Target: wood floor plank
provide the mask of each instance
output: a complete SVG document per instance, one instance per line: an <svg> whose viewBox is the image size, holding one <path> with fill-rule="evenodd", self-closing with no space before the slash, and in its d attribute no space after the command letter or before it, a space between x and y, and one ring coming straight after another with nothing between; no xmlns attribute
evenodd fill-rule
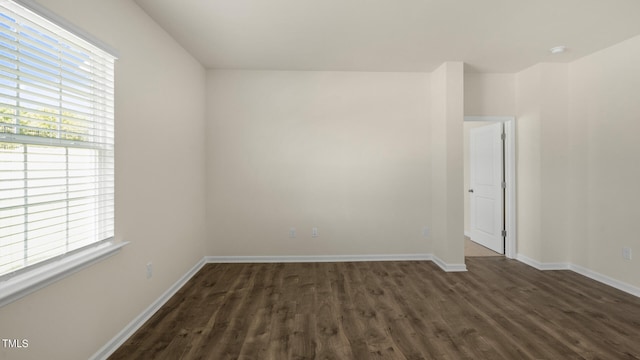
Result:
<svg viewBox="0 0 640 360"><path fill-rule="evenodd" d="M317 269L316 309L316 359L350 359L355 358L349 345L340 321L341 315L339 311L340 307L337 303L335 293L336 289L335 282L339 276L336 263L327 263Z"/></svg>
<svg viewBox="0 0 640 360"><path fill-rule="evenodd" d="M422 351L421 340L418 330L410 320L408 319L414 315L414 305L409 305L406 301L406 292L400 293L389 291L384 289L393 289L397 284L392 279L391 273L387 269L393 271L397 263L391 263L387 264L379 263L369 263L372 276L370 277L376 284L376 286L381 295L376 305L385 321L389 335L395 346L405 359L424 359L426 354ZM396 276L404 276L404 275L396 273Z"/></svg>
<svg viewBox="0 0 640 360"><path fill-rule="evenodd" d="M315 311L316 303L316 293L315 288L316 268L314 263L304 263L299 266L297 273L296 296L296 301L295 312L292 325L288 355L289 359L312 359L316 358L316 327L317 327Z"/></svg>
<svg viewBox="0 0 640 360"><path fill-rule="evenodd" d="M534 286L533 290L527 289L527 297L515 297L513 303L519 307L515 310L528 316L528 322L545 328L543 332L549 333L552 338L565 340L561 342L576 353L570 358L581 358L578 354L582 353L599 354L610 353L611 349L601 343L598 334L603 326L608 326L608 324L600 323L582 311L583 302L576 296L567 296L567 288L560 283L549 283L547 278L554 272L546 273L532 271L517 279L511 274L503 274L504 277L514 282L520 282L523 286ZM576 274L565 272L565 277L569 278ZM589 344L587 349L581 344Z"/></svg>
<svg viewBox="0 0 640 360"><path fill-rule="evenodd" d="M284 264L282 271L275 282L276 289L274 306L271 318L269 340L265 359L288 359L291 343L291 335L293 331L293 325L297 304L296 300L297 296L296 292L299 279L297 273L298 267L291 264Z"/></svg>
<svg viewBox="0 0 640 360"><path fill-rule="evenodd" d="M519 262L499 257L467 258L468 273L443 273L433 262L384 262L276 264L207 264L142 327L113 354L111 359L466 359L640 359L640 299L569 271L541 272Z"/></svg>
<svg viewBox="0 0 640 360"><path fill-rule="evenodd" d="M187 359L198 358L207 358L211 348L216 343L211 341L211 338L219 334L219 329L225 326L224 322L228 316L229 308L236 304L238 296L238 292L244 285L248 276L246 268L232 263L233 266L227 266L227 271L219 282L214 287L211 291L213 296L207 306L208 311L200 313L196 309L190 319L199 318L196 322L197 325L204 324L196 328L199 334L190 345L190 349L183 358ZM208 272L208 275L213 277L217 275L214 270L202 269Z"/></svg>
<svg viewBox="0 0 640 360"><path fill-rule="evenodd" d="M492 320L493 326L502 329L502 333L506 336L518 339L517 347L519 356L530 359L549 358L554 351L566 358L567 354L566 350L549 335L540 331L540 325L536 322L530 322L525 325L526 319L525 314L518 312L513 303L505 303L496 301L494 297L482 297L474 296L465 298L470 292L466 292L460 295L468 301L467 305L476 312ZM470 289L474 286L483 286L474 284L470 285ZM540 346L540 342L547 345ZM532 333L538 336L531 336ZM550 349L553 347L558 347L555 349ZM476 287L474 290L479 291Z"/></svg>
<svg viewBox="0 0 640 360"><path fill-rule="evenodd" d="M248 332L239 354L238 358L242 359L265 358L268 347L268 343L270 335L270 325L275 304L277 297L277 292L275 283L284 267L282 264L264 264L264 268L260 271L265 271L265 281L264 290L261 297L258 301L256 308L255 313L250 315Z"/></svg>
<svg viewBox="0 0 640 360"><path fill-rule="evenodd" d="M369 350L365 336L367 329L366 319L374 311L366 304L364 304L358 294L359 289L362 287L362 283L349 275L353 275L355 268L352 263L341 263L338 276L335 282L336 300L340 309L341 319L341 324L348 342L350 344L353 357L357 359L365 359L369 357Z"/></svg>
<svg viewBox="0 0 640 360"><path fill-rule="evenodd" d="M389 321L388 306L383 306L378 302L384 291L373 281L371 273L370 263L356 263L356 270L353 274L356 280L360 285L361 289L356 294L357 301L362 307L361 318L365 321L366 331L366 341L369 352L369 358L374 359L404 359L406 358L402 353L398 352L397 346L391 336L387 322Z"/></svg>
<svg viewBox="0 0 640 360"><path fill-rule="evenodd" d="M218 333L212 333L207 340L208 345L204 351L208 354L210 359L237 358L247 335L252 320L256 315L259 306L264 294L265 282L268 286L267 274L264 264L251 264L247 266L246 281L241 289L236 290L238 302L233 304L230 297L230 311L218 316L216 327Z"/></svg>

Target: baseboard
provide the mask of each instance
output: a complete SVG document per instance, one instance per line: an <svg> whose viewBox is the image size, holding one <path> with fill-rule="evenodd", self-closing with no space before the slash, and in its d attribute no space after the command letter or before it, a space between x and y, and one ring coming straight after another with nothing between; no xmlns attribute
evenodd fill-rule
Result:
<svg viewBox="0 0 640 360"><path fill-rule="evenodd" d="M634 286L617 280L589 269L581 266L570 263L542 263L532 259L519 253L515 259L537 269L542 271L549 270L569 270L599 282L635 296L640 297L640 288Z"/></svg>
<svg viewBox="0 0 640 360"><path fill-rule="evenodd" d="M570 270L570 263L542 263L536 260L530 258L522 254L517 254L515 259L537 269L542 271L549 270Z"/></svg>
<svg viewBox="0 0 640 360"><path fill-rule="evenodd" d="M463 262L463 264L448 264L438 257L434 255L432 261L442 269L443 271L448 272L466 272L467 270L466 266Z"/></svg>
<svg viewBox="0 0 640 360"><path fill-rule="evenodd" d="M311 262L351 262L374 261L432 261L434 257L430 254L392 254L390 255L329 255L307 256L205 256L204 261L208 263L288 263Z"/></svg>
<svg viewBox="0 0 640 360"><path fill-rule="evenodd" d="M148 320L182 287L205 265L205 260L201 259L198 263L177 281L145 310L134 319L121 331L90 358L92 360L106 359L114 352L131 336Z"/></svg>
<svg viewBox="0 0 640 360"><path fill-rule="evenodd" d="M635 296L640 298L640 288L617 280L607 276L594 271L575 264L570 264L570 270L589 278L602 283L608 285L617 289Z"/></svg>
<svg viewBox="0 0 640 360"><path fill-rule="evenodd" d="M470 231L464 231L464 236L471 238L471 235Z"/></svg>
<svg viewBox="0 0 640 360"><path fill-rule="evenodd" d="M308 262L349 262L372 261L434 261L444 272L460 272L467 271L465 264L448 264L432 254L392 254L390 255L330 255L308 256L207 256L203 259L208 263L285 263Z"/></svg>

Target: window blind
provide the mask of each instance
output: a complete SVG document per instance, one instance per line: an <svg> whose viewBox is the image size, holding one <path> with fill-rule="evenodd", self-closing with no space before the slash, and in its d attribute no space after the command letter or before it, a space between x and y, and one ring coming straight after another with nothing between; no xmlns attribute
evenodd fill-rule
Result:
<svg viewBox="0 0 640 360"><path fill-rule="evenodd" d="M114 57L106 52L17 4L12 1L0 0L0 279L5 278L112 238L114 230Z"/></svg>

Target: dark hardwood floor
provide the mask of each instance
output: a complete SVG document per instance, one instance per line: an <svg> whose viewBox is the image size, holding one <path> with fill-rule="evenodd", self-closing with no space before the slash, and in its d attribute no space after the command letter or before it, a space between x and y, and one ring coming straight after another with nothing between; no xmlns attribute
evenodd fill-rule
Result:
<svg viewBox="0 0 640 360"><path fill-rule="evenodd" d="M538 271L521 263L501 257L466 258L469 272L463 273L445 273L431 262L386 262L267 264L208 264L136 333L112 355L111 359L434 359L640 359L640 299L569 271Z"/></svg>

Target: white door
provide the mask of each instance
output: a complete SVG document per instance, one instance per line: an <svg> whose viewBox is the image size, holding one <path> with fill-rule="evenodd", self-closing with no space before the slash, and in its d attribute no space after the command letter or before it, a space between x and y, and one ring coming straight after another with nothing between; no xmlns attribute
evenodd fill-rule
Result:
<svg viewBox="0 0 640 360"><path fill-rule="evenodd" d="M503 198L504 194L502 186L503 178L503 144L502 140L503 126L502 122L470 129L470 187L469 191L470 199L470 214L471 240L504 255L504 242L502 234L504 219L503 213L504 207Z"/></svg>

